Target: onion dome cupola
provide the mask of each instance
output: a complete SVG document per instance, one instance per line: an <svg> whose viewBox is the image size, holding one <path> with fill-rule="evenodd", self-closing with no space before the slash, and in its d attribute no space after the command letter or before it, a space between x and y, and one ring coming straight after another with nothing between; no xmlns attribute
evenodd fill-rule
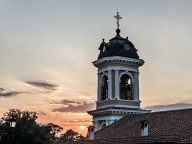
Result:
<svg viewBox="0 0 192 144"><path fill-rule="evenodd" d="M128 37L124 38L120 36L120 29L117 29L116 32L117 33L115 37L111 39L110 39L108 43L105 42L103 38L103 42L100 45L99 49L100 51L100 55L99 53L98 59L100 59L104 57L117 56L119 56L131 58L139 59L139 57L137 53L137 49L135 48L133 43L132 42L128 40Z"/></svg>
<svg viewBox="0 0 192 144"><path fill-rule="evenodd" d="M125 57L139 59L139 57L137 53L137 49L135 48L133 43L132 42L128 40L128 37L124 38L120 36L119 21L122 17L121 18L119 14L117 11L117 15L114 16L117 21L116 24L117 22L116 36L114 38L110 39L108 43L105 42L103 38L103 40L99 47L100 53L98 57L98 59L100 59L104 57L116 56L120 56Z"/></svg>

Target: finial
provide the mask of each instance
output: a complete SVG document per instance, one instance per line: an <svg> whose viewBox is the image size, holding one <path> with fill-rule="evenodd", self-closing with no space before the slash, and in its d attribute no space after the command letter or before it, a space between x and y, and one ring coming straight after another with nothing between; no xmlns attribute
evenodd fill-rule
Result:
<svg viewBox="0 0 192 144"><path fill-rule="evenodd" d="M119 26L119 20L123 18L120 16L118 10L117 13L114 17L116 20L117 25L117 29L119 29L120 24Z"/></svg>
<svg viewBox="0 0 192 144"><path fill-rule="evenodd" d="M120 29L117 29L116 31L117 35L115 36L120 36Z"/></svg>

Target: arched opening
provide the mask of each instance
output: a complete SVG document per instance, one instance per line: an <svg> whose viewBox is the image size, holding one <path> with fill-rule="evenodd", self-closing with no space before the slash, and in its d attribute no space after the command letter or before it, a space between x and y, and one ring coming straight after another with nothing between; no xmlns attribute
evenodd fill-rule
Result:
<svg viewBox="0 0 192 144"><path fill-rule="evenodd" d="M102 129L106 127L106 124L103 124L101 128Z"/></svg>
<svg viewBox="0 0 192 144"><path fill-rule="evenodd" d="M107 125L106 126L106 121L104 120L105 121L101 121L100 128L101 129L105 128Z"/></svg>
<svg viewBox="0 0 192 144"><path fill-rule="evenodd" d="M101 101L104 100L106 100L108 97L108 77L105 75L102 80L101 94Z"/></svg>
<svg viewBox="0 0 192 144"><path fill-rule="evenodd" d="M126 74L122 76L121 76L120 91L120 98L126 100L133 100L133 99L132 92L133 94L132 89L132 81L130 76Z"/></svg>

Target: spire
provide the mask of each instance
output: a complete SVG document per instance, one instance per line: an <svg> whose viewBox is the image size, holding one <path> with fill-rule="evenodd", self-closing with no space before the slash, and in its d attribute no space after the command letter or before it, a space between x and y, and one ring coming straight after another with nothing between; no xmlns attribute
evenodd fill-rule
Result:
<svg viewBox="0 0 192 144"><path fill-rule="evenodd" d="M119 26L119 20L123 18L120 16L118 10L117 13L114 17L116 20L117 25L117 29L119 29L120 24Z"/></svg>

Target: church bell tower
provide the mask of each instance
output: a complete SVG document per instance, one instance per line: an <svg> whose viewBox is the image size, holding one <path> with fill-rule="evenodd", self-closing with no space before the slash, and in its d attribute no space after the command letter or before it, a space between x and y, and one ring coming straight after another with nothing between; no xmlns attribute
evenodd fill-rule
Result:
<svg viewBox="0 0 192 144"><path fill-rule="evenodd" d="M117 15L114 16L117 21L117 25L116 36L107 42L103 39L103 40L99 47L100 52L97 60L93 62L93 65L98 68L98 88L96 106L96 110L90 111L88 113L93 116L93 133L115 122L120 119L126 115L133 114L151 112L146 110L142 110L140 106L139 81L139 67L144 64L144 60L140 59L137 53L137 50L131 41L129 41L128 37L124 38L120 36L119 21L121 18L117 11Z"/></svg>

